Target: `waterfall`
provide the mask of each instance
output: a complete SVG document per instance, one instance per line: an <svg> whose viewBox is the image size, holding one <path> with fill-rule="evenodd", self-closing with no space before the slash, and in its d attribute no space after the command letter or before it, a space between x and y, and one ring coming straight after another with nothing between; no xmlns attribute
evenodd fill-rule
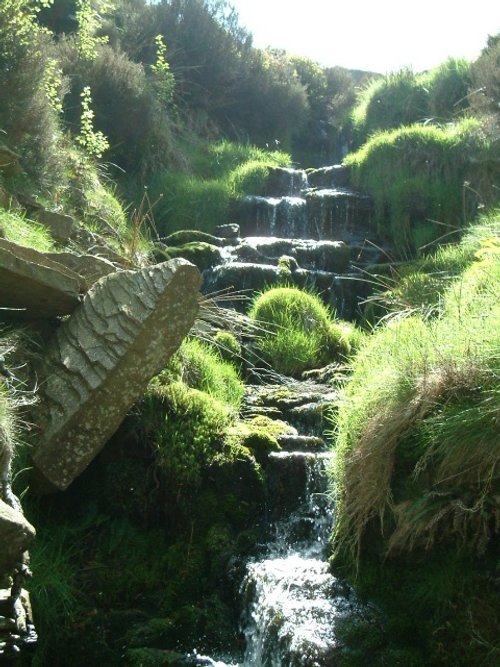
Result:
<svg viewBox="0 0 500 667"><path fill-rule="evenodd" d="M295 499L296 509L273 524L269 541L261 558L249 561L241 587L244 610L242 614L242 630L247 642L243 661L230 663L197 655L197 665L211 665L215 667L328 667L337 649L335 630L336 620L352 612L354 603L348 587L329 572L325 551L332 525L333 503L327 489L326 466L331 459L331 453L293 452L278 452L270 456L275 475L275 489L270 489L271 495L281 493L278 489L290 481L290 469L297 468L291 480L303 475L304 485ZM280 491L288 496L288 489Z"/></svg>

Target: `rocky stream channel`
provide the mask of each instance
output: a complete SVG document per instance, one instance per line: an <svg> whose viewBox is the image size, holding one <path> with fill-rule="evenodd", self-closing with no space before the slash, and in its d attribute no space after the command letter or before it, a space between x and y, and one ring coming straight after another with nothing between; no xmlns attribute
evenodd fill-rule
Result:
<svg viewBox="0 0 500 667"><path fill-rule="evenodd" d="M324 435L329 426L328 416L335 407L337 396L331 380L337 369L333 367L308 372L303 380L256 373L255 384L248 385L244 411L248 416L263 415L284 421L291 426L292 434L279 437L280 451L269 454L267 481L271 503L267 510L267 538L258 555L249 560L240 586L241 608L241 628L246 647L240 656L223 655L209 657L203 654L203 640L186 658L186 665L221 667L327 667L335 664L340 645L336 635L336 625L339 619L366 613L347 584L330 574L327 558L334 511L334 500L327 481L327 470L333 459ZM371 203L368 197L348 189L345 168L333 166L307 173L301 170L277 169L272 172L264 195L249 195L239 204L235 214L239 225L227 225L216 230L224 239L219 262L203 271L203 288L204 293L236 292L251 293L271 285L287 284L313 289L344 319L355 319L360 302L369 290L363 271L368 264L384 261L381 243L370 233ZM232 306L239 308L241 302L235 301Z"/></svg>
<svg viewBox="0 0 500 667"><path fill-rule="evenodd" d="M49 257L5 241L0 244L3 284L0 290L1 306L47 318L69 315L50 338L39 372L41 401L36 421L42 428L33 459L36 473L34 481L43 490L66 490L102 449L153 375L161 369L192 325L198 307L199 273L185 259L191 260L202 272L201 292L210 295L225 294L225 304L241 310L241 295L249 295L265 287L285 284L314 289L341 318L354 319L369 288L363 272L367 265L383 261L383 249L370 230L372 202L362 194L348 190L345 168L336 166L311 171L273 168L263 193L249 195L234 206L233 223L217 228L212 236L189 231L173 234L158 250L174 260L133 272L96 257L59 254ZM336 620L360 610L351 590L329 573L326 558L333 513L333 503L324 474L332 459L325 438L328 412L335 406L336 396L328 369L310 371L301 381L266 372L255 372L248 386L243 418L262 414L288 423L288 434L279 436L280 451L269 454L266 483L272 503L267 504L261 548L246 564L240 586L242 635L246 645L239 655L204 656L203 638L189 655L177 656L175 665L262 667L326 667L333 664L339 646L335 633ZM23 572L19 557L33 538L34 530L3 493L1 526L3 533L15 536L2 564L7 575L0 588L0 658L5 662L36 639L21 576L19 583L8 573ZM9 461L0 472L8 480Z"/></svg>

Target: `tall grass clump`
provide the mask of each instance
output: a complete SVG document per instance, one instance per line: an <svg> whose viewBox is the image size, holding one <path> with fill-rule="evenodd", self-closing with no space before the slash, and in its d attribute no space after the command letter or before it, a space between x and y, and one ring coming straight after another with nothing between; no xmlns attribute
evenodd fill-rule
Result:
<svg viewBox="0 0 500 667"><path fill-rule="evenodd" d="M375 223L380 233L392 241L400 253L413 255L415 250L442 237L448 238L458 231L464 223L475 214L478 204L478 188L483 173L473 164L474 160L478 161L491 149L490 144L483 133L479 122L469 119L451 127L441 128L430 125L413 125L376 134L359 150L347 156L345 163L352 168L354 183L367 191L373 196L375 205Z"/></svg>
<svg viewBox="0 0 500 667"><path fill-rule="evenodd" d="M402 311L408 313L417 311L426 316L441 312L443 295L452 281L476 261L496 251L500 243L500 222L496 211L489 214L485 214L475 223L464 228L462 241L439 246L418 259L394 266L391 277L378 277L382 290L373 294L368 300L367 316L371 313L373 304L381 307L381 315L400 315Z"/></svg>
<svg viewBox="0 0 500 667"><path fill-rule="evenodd" d="M468 95L471 83L470 79L471 63L464 59L450 58L439 66L427 73L420 75L419 79L429 92L429 110L433 121L444 121L456 119L469 107Z"/></svg>
<svg viewBox="0 0 500 667"><path fill-rule="evenodd" d="M352 377L343 391L334 429L337 457L333 480L338 494L337 518L334 541L337 563L362 581L389 608L396 608L390 592L382 590L383 570L389 569L406 593L406 609L433 618L434 629L449 620L452 608L464 609L459 620L450 622L447 632L455 634L440 664L490 664L484 655L500 655L496 637L499 619L495 614L485 622L483 646L473 639L485 607L499 594L484 581L497 565L495 556L500 526L500 354L500 236L498 232L481 245L474 258L444 291L439 315L430 321L417 315L393 319L366 339L352 365ZM439 601L437 586L429 577L444 581L452 559L462 573ZM481 236L484 231L470 234L464 245ZM459 644L466 652L456 663ZM421 568L419 581L412 567Z"/></svg>
<svg viewBox="0 0 500 667"><path fill-rule="evenodd" d="M353 127L358 145L362 143L372 134L377 131L392 129L423 121L428 117L429 110L428 101L428 92L422 81L409 69L403 69L397 72L391 73L381 78L374 79L360 92L357 103L352 112Z"/></svg>
<svg viewBox="0 0 500 667"><path fill-rule="evenodd" d="M234 365L230 362L223 360L217 348L196 339L185 339L177 353L178 363L180 363L180 378L190 387L207 393L214 398L228 404L236 410L240 408L244 393L244 385Z"/></svg>
<svg viewBox="0 0 500 667"><path fill-rule="evenodd" d="M151 198L158 202L154 213L159 231L163 235L187 228L211 232L215 226L229 221L230 207L231 202L254 190L260 191L264 184L271 166L285 166L292 160L288 154L278 151L266 151L253 146L222 141L213 145L205 145L201 142L196 146L191 145L185 152L189 162L184 170L160 170L152 177L149 188Z"/></svg>
<svg viewBox="0 0 500 667"><path fill-rule="evenodd" d="M358 345L361 334L353 325L335 319L317 295L292 287L280 287L267 290L256 296L248 314L263 329L256 341L256 347L263 359L269 363L277 372L297 377L305 370L320 367L331 361L344 358Z"/></svg>

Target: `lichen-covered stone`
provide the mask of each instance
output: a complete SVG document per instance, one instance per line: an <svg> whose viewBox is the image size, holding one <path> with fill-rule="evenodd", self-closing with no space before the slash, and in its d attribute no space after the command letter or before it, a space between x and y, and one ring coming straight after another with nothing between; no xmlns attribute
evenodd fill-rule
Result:
<svg viewBox="0 0 500 667"><path fill-rule="evenodd" d="M32 526L20 512L8 505L0 499L0 575L13 569L16 564L21 561L22 555L35 535L35 530Z"/></svg>
<svg viewBox="0 0 500 667"><path fill-rule="evenodd" d="M131 406L144 391L148 382L167 362L191 327L198 311L199 271L182 258L137 271L123 271L101 278L87 294L81 305L57 331L49 346L39 371L40 385L40 413L38 417L42 431L33 459L37 471L56 488L65 489L87 466L118 427Z"/></svg>

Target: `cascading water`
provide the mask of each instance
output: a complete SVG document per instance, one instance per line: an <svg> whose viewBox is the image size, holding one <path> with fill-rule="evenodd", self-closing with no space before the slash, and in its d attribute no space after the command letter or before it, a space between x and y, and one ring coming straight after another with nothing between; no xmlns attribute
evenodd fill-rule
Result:
<svg viewBox="0 0 500 667"><path fill-rule="evenodd" d="M271 538L262 558L248 563L241 589L245 609L242 616L242 629L247 643L243 661L230 663L199 656L197 664L218 667L325 667L330 664L337 648L335 633L336 620L353 611L353 603L347 586L331 575L324 555L331 528L333 508L331 498L328 493L325 466L331 458L330 453L292 452L280 452L271 455L271 463L276 471L282 469L275 482L282 490L275 489L274 493L290 495L283 487L290 478L290 467L299 467L306 480L295 510L274 524Z"/></svg>

